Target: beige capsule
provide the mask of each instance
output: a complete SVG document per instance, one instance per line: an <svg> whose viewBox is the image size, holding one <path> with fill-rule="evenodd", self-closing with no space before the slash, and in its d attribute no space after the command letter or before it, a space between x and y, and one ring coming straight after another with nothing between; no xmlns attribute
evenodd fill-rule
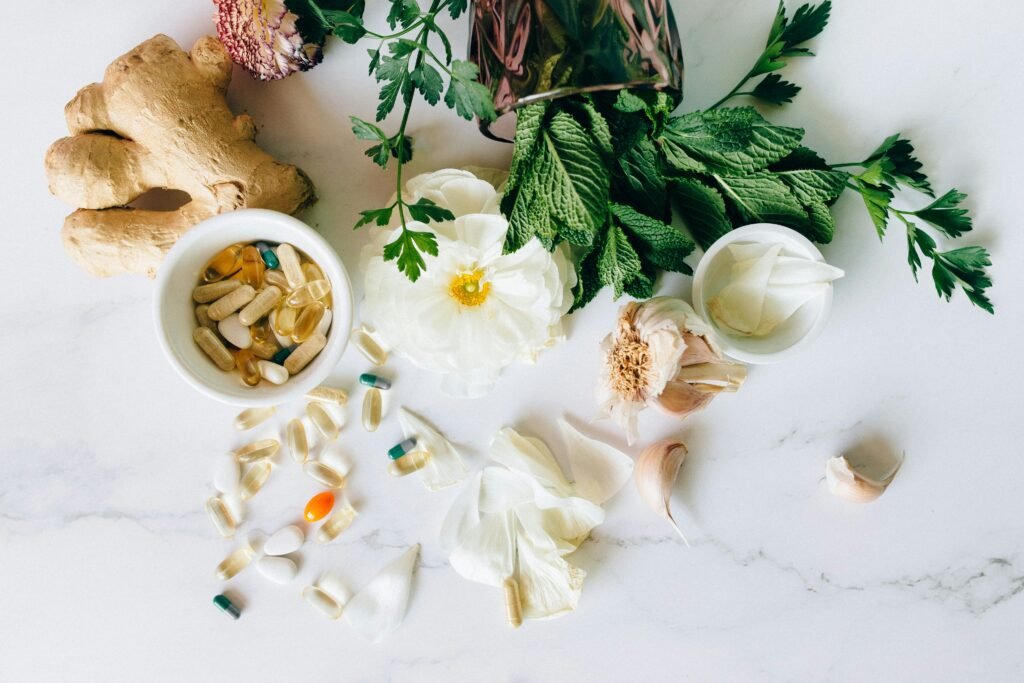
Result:
<svg viewBox="0 0 1024 683"><path fill-rule="evenodd" d="M421 469L427 465L431 459L431 455L428 451L418 450L406 454L390 462L387 469L389 474L393 476L400 477L405 476Z"/></svg>
<svg viewBox="0 0 1024 683"><path fill-rule="evenodd" d="M234 516L223 499L218 496L214 496L207 499L205 507L210 518L218 532L223 538L229 538L234 535L237 528L238 523Z"/></svg>
<svg viewBox="0 0 1024 683"><path fill-rule="evenodd" d="M362 422L363 426L366 431L373 432L379 427L382 414L382 398L380 390L376 388L370 388L366 393L363 403L362 416Z"/></svg>
<svg viewBox="0 0 1024 683"><path fill-rule="evenodd" d="M387 352L362 328L358 328L353 331L352 342L356 349L369 361L375 365L382 366L387 362L388 356Z"/></svg>
<svg viewBox="0 0 1024 683"><path fill-rule="evenodd" d="M197 327L193 333L193 339L203 352L223 371L229 371L233 369L235 365L235 358L212 329L205 327Z"/></svg>
<svg viewBox="0 0 1024 683"><path fill-rule="evenodd" d="M226 295L213 302L207 312L212 321L219 321L223 320L239 309L252 301L256 294L255 289L249 285L242 285Z"/></svg>
<svg viewBox="0 0 1024 683"><path fill-rule="evenodd" d="M289 452L294 460L298 463L304 463L308 458L308 441L305 427L300 419L296 418L290 420L286 428L286 442Z"/></svg>
<svg viewBox="0 0 1024 683"><path fill-rule="evenodd" d="M263 279L265 284L276 286L280 291L285 292L291 289L285 276L280 270L270 269L265 272Z"/></svg>
<svg viewBox="0 0 1024 683"><path fill-rule="evenodd" d="M216 332L216 323L210 319L208 313L209 305L205 304L198 305L194 311L197 322L201 327L207 327Z"/></svg>
<svg viewBox="0 0 1024 683"><path fill-rule="evenodd" d="M351 504L346 502L342 507L334 512L321 526L317 533L316 539L320 543L328 543L334 540L350 526L358 514Z"/></svg>
<svg viewBox="0 0 1024 683"><path fill-rule="evenodd" d="M328 488L337 489L344 488L347 483L347 478L335 469L317 460L307 461L303 466L303 471L309 476L323 485Z"/></svg>
<svg viewBox="0 0 1024 683"><path fill-rule="evenodd" d="M238 449L234 453L236 458L243 463L249 463L264 459L273 457L279 449L280 443L275 439L263 439L246 445Z"/></svg>
<svg viewBox="0 0 1024 683"><path fill-rule="evenodd" d="M296 375L310 363L321 351L325 347L327 340L325 336L321 334L314 334L307 340L297 347L288 357L285 361L284 365L291 375Z"/></svg>
<svg viewBox="0 0 1024 683"><path fill-rule="evenodd" d="M522 607L519 586L515 578L509 576L503 583L506 606L506 612L508 623L514 628L519 628L522 624Z"/></svg>
<svg viewBox="0 0 1024 683"><path fill-rule="evenodd" d="M200 285L194 288L192 295L193 299L196 303L205 304L215 301L236 290L243 284L236 280L225 280L208 284Z"/></svg>
<svg viewBox="0 0 1024 683"><path fill-rule="evenodd" d="M272 471L273 466L269 459L262 459L249 465L239 483L239 495L242 500L247 500L255 496L267 481Z"/></svg>
<svg viewBox="0 0 1024 683"><path fill-rule="evenodd" d="M215 575L218 580L223 581L229 580L235 576L250 564L254 556L254 552L250 546L246 545L235 550L224 559L215 569Z"/></svg>
<svg viewBox="0 0 1024 683"><path fill-rule="evenodd" d="M326 439L333 440L338 438L340 432L340 428L333 418L322 405L316 402L310 402L306 408L306 412L311 422L320 434Z"/></svg>
<svg viewBox="0 0 1024 683"><path fill-rule="evenodd" d="M284 275L291 289L295 289L300 287L305 284L306 280L301 267L300 259L298 253L292 245L285 243L281 243L277 248L277 256L280 263L280 268Z"/></svg>
<svg viewBox="0 0 1024 683"><path fill-rule="evenodd" d="M269 313L279 302L283 295L281 290L275 286L271 285L262 289L239 313L239 319L242 324L246 326L250 326L258 322L261 318Z"/></svg>
<svg viewBox="0 0 1024 683"><path fill-rule="evenodd" d="M263 407L255 407L244 410L236 416L234 424L237 430L242 431L251 429L265 421L274 415L276 409L272 406L267 406Z"/></svg>
<svg viewBox="0 0 1024 683"><path fill-rule="evenodd" d="M307 392L306 398L333 403L337 405L346 405L348 397L347 394L343 389L332 387L325 385L321 385Z"/></svg>

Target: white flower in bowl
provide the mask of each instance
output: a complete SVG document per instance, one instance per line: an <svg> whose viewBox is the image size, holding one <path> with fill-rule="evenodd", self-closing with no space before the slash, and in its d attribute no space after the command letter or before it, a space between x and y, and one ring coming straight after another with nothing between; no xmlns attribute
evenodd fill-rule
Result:
<svg viewBox="0 0 1024 683"><path fill-rule="evenodd" d="M414 284L391 263L383 260L381 239L364 249L365 296L362 309L363 321L374 327L383 342L418 366L442 375L442 390L453 396L473 398L487 394L505 367L517 361L534 362L539 352L563 338L561 320L572 305L576 276L563 247L549 253L535 238L516 253L502 253L509 222L499 213L500 192L494 187L504 179L491 171L484 180L467 171L447 169L415 177L407 183L403 196L410 203L424 197L454 213L454 221L424 223L409 222L409 229L435 233L438 244L438 256L425 255L426 270ZM396 238L398 229L384 235L386 242Z"/></svg>

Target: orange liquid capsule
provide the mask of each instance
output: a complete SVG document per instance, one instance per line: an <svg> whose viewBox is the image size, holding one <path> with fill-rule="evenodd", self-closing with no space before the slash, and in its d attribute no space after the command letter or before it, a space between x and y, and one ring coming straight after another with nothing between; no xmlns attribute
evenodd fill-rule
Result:
<svg viewBox="0 0 1024 683"><path fill-rule="evenodd" d="M321 520L331 512L336 498L332 492L328 491L313 496L307 503L304 512L304 516L305 520L312 523Z"/></svg>
<svg viewBox="0 0 1024 683"><path fill-rule="evenodd" d="M323 317L326 309L321 302L316 301L301 309L300 313L296 319L291 336L292 341L299 343L306 341L313 333Z"/></svg>
<svg viewBox="0 0 1024 683"><path fill-rule="evenodd" d="M258 248L252 245L244 247L241 251L241 262L242 281L257 289L261 286L265 268L265 264L259 252Z"/></svg>
<svg viewBox="0 0 1024 683"><path fill-rule="evenodd" d="M242 265L242 245L235 244L228 247L223 250L211 259L206 266L204 270L203 279L207 283L219 281L239 271Z"/></svg>

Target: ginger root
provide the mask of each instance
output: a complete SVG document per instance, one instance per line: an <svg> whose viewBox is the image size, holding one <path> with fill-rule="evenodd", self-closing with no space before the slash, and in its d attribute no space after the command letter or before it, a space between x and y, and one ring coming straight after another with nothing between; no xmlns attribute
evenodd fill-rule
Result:
<svg viewBox="0 0 1024 683"><path fill-rule="evenodd" d="M233 115L224 95L231 76L232 63L222 44L213 36L202 37L187 54L168 36L156 35L116 60L106 69L103 81L84 87L64 109L70 136L58 140L47 151L45 163L51 193L80 208L67 217L63 230L64 247L85 270L99 277L125 273L144 273L153 277L166 251L194 224L212 215L244 207L258 207L293 213L317 200L311 181L299 168L279 162L255 145L255 124L247 114ZM151 189L170 189L188 193L190 201L168 212L127 206Z"/></svg>

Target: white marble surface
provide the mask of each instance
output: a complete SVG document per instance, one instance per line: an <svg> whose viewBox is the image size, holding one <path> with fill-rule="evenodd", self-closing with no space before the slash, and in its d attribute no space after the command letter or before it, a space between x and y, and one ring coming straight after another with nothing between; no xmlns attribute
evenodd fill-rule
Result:
<svg viewBox="0 0 1024 683"><path fill-rule="evenodd" d="M675 505L695 546L687 550L628 488L610 506L608 520L574 557L589 573L579 610L565 618L509 630L497 591L465 582L448 567L436 544L437 528L454 491L429 494L412 481L389 481L381 466L382 450L397 438L394 420L372 438L348 425L340 444L357 462L351 489L364 514L338 545L304 549L300 581L282 588L247 570L230 587L246 606L242 620L233 623L209 604L220 587L210 571L231 545L216 538L201 507L210 490L211 456L244 440L230 425L235 411L195 395L159 355L150 318L151 283L139 277L97 281L79 271L62 252L58 233L67 208L47 194L41 159L47 144L64 133L62 106L79 87L99 78L108 61L157 31L188 45L210 29L210 2L25 2L5 16L6 92L0 118L5 135L0 202L5 214L0 379L0 680L657 681L1009 681L1024 678L1024 526L1020 348L1024 287L1020 209L1022 10L1008 2L840 0L816 59L797 63L788 74L807 90L775 119L808 127L808 142L834 159L860 157L892 131L911 134L939 186L957 185L970 193L979 225L975 237L994 252L996 318L973 309L960 297L948 305L910 277L899 233L880 246L866 215L853 196L839 202L837 240L824 252L849 275L838 285L832 323L814 347L793 364L755 369L740 395L723 398L683 427L650 415L641 423L647 439L682 433L693 453L675 490ZM322 201L304 216L336 245L351 269L365 235L350 231L358 211L387 196L391 179L371 165L349 132L348 115L370 116L375 103L362 49L333 44L322 67L279 83L262 86L237 73L230 100L256 117L266 149L302 166L317 183ZM553 414L591 421L597 342L611 326L616 306L606 296L571 321L571 340L531 367L508 373L491 399L472 404L440 398L432 379L396 362L393 399L421 410L463 445L478 467L489 436L506 423L554 440ZM705 106L726 90L753 59L775 8L773 0L675 0L687 53L687 108ZM342 623L327 623L299 600L299 588L325 568L336 570L355 587L413 542L423 542L423 558L406 624L379 647L364 644ZM828 496L822 479L824 460L846 448L873 440L906 452L906 464L889 493L875 505L856 507ZM486 141L450 112L416 107L417 170L464 163L506 164L510 148ZM286 462L251 506L251 525L269 530L297 520L313 485ZM350 388L364 363L353 353L337 368L336 379ZM666 278L661 292L688 296L689 280ZM621 442L609 424L587 428ZM456 45L464 44L465 26L453 29ZM302 406L283 407L282 422Z"/></svg>

